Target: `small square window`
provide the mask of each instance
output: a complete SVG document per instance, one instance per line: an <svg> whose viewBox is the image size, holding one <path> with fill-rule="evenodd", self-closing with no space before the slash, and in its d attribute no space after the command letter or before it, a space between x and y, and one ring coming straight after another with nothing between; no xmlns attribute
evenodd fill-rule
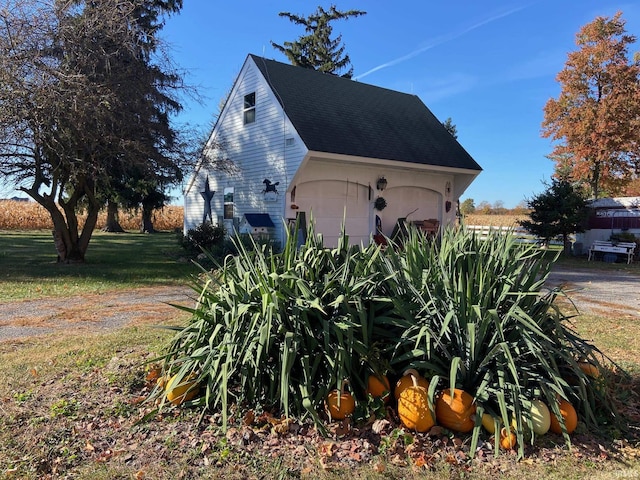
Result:
<svg viewBox="0 0 640 480"><path fill-rule="evenodd" d="M224 203L224 208L223 213L224 219L232 219L234 215L234 187L224 187L223 193Z"/></svg>
<svg viewBox="0 0 640 480"><path fill-rule="evenodd" d="M256 119L255 104L255 92L250 93L244 96L244 105L243 109L244 119L244 124L254 123Z"/></svg>
<svg viewBox="0 0 640 480"><path fill-rule="evenodd" d="M225 204L224 207L224 216L223 214L224 219L233 219L234 213L234 205L232 204Z"/></svg>

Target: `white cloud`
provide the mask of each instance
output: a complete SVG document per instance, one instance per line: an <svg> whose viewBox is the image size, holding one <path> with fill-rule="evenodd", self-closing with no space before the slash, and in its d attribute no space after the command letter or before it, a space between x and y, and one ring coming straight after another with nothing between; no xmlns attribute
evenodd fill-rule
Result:
<svg viewBox="0 0 640 480"><path fill-rule="evenodd" d="M529 5L526 5L494 14L471 25L433 39L428 40L425 45L416 49L405 55L379 65L367 71L360 75L352 77L355 80L359 80L379 70L393 66L413 58L430 49L460 37L485 25L500 19L506 17L523 9Z"/></svg>

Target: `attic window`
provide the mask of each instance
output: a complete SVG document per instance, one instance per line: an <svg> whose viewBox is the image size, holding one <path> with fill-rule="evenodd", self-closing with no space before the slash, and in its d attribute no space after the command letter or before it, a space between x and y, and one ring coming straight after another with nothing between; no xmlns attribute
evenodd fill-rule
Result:
<svg viewBox="0 0 640 480"><path fill-rule="evenodd" d="M256 118L255 105L255 92L250 93L244 96L244 106L243 110L244 118L244 125L254 123Z"/></svg>

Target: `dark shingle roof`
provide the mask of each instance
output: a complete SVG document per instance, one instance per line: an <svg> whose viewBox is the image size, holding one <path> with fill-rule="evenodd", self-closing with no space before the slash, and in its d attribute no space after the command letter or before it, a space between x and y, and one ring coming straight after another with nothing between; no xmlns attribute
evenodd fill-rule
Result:
<svg viewBox="0 0 640 480"><path fill-rule="evenodd" d="M481 168L417 96L378 87L335 76L250 55L274 91L283 108L309 150L330 153L474 170L481 170Z"/></svg>

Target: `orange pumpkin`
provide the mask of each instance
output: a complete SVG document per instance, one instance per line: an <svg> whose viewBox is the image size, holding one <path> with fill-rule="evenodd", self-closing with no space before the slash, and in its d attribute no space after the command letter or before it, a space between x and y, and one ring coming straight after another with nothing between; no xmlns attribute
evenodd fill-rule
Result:
<svg viewBox="0 0 640 480"><path fill-rule="evenodd" d="M578 421L576 410L571 403L566 400L562 399L559 402L559 408L568 434L571 434L576 429ZM550 430L557 434L562 434L562 428L560 423L555 414L551 414Z"/></svg>
<svg viewBox="0 0 640 480"><path fill-rule="evenodd" d="M343 380L341 386L340 390L336 389L332 390L328 395L325 402L328 413L332 419L342 420L353 413L355 409L355 401L351 393L345 391L345 386L348 382L348 380Z"/></svg>
<svg viewBox="0 0 640 480"><path fill-rule="evenodd" d="M516 435L514 430L512 428L508 433L507 428L502 428L500 432L500 445L503 449L508 450L515 448L516 444Z"/></svg>
<svg viewBox="0 0 640 480"><path fill-rule="evenodd" d="M413 385L412 377L416 378L419 386L425 387L428 391L429 385L429 381L423 377L414 369L409 369L404 372L403 376L399 379L394 390L394 395L397 401L398 400L403 390Z"/></svg>
<svg viewBox="0 0 640 480"><path fill-rule="evenodd" d="M460 389L454 389L452 395L450 389L446 389L438 395L436 402L436 417L438 424L450 430L466 433L474 429L476 408L471 395Z"/></svg>
<svg viewBox="0 0 640 480"><path fill-rule="evenodd" d="M388 378L384 375L379 375L375 374L369 376L367 382L367 387L365 391L365 395L370 395L375 398L382 398L385 403L389 402L390 390L390 384Z"/></svg>
<svg viewBox="0 0 640 480"><path fill-rule="evenodd" d="M412 381L412 385L403 390L398 401L398 415L403 425L410 429L420 432L424 432L428 431L433 427L435 423L429 407L428 394L428 389L420 385L416 376L411 375Z"/></svg>

